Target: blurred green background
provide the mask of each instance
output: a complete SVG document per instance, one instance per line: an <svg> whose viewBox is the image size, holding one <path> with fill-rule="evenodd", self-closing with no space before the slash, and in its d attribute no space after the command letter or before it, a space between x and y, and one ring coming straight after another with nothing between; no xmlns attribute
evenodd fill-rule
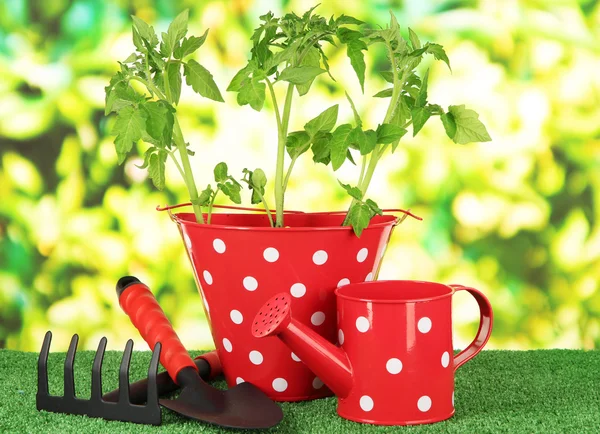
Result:
<svg viewBox="0 0 600 434"><path fill-rule="evenodd" d="M209 38L198 54L222 90L226 104L217 104L184 90L178 112L184 133L197 155L191 159L199 186L209 183L215 163L225 160L236 175L245 167L262 167L273 180L277 136L270 106L259 113L235 103L235 94L224 92L232 76L246 62L250 48L249 36L262 13L302 12L315 4L311 1L3 0L0 4L0 348L38 351L45 330L54 331L53 351L64 350L72 333L80 333L80 348L94 349L101 336L108 336L109 348L122 349L126 338L136 337L136 349L147 348L118 306L113 285L124 274L136 274L152 288L188 348L209 348L213 345L180 235L166 214L155 211L156 205L186 202L186 189L174 166L168 166L166 192L156 192L135 157L118 167L110 130L113 120L103 116L104 88L121 61L133 50L129 14L136 14L162 31L183 8L190 8L190 33L198 35L210 27ZM372 23L387 24L389 8L394 9L404 30L410 25L423 39L443 44L454 68L451 74L443 64L431 65L430 100L444 106L463 103L479 112L494 142L463 146L451 144L439 122L430 122L417 139L407 138L396 153L383 161L368 192L382 207L409 207L425 221L406 220L395 232L379 278L412 278L476 286L488 294L495 309L495 327L490 348L600 348L600 2L589 0L463 0L325 1L316 12L325 16L344 13ZM340 103L341 119L352 117L343 92L348 89L368 125L376 125L388 102L370 97L385 86L377 71L385 66L384 52L369 52L364 96L343 52L329 50L336 83L320 77L314 90L296 103L293 130L333 103ZM356 178L356 168L346 165L336 173L306 157L300 160L286 197L287 208L306 210L342 210L349 204L335 177L349 183ZM462 348L475 333L477 315L474 303L462 294L455 299L455 345Z"/></svg>

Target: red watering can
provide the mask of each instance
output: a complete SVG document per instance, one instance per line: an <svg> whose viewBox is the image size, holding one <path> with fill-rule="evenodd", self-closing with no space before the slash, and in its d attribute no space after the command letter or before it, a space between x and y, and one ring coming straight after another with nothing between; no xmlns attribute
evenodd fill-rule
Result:
<svg viewBox="0 0 600 434"><path fill-rule="evenodd" d="M292 357L301 359L316 375L312 386L319 387L325 383L338 397L338 415L353 421L382 425L406 425L432 423L450 418L454 413L454 371L476 355L486 344L492 332L493 314L489 300L478 290L462 286L418 281L376 281L345 285L335 289L337 301L338 347L328 341L306 324L311 324L311 317L292 317L291 297L285 292L271 298L262 308L251 324L254 337L276 336L293 351ZM476 299L480 312L480 323L477 336L469 346L457 355L453 356L451 306L452 296L459 291L467 291ZM283 378L274 378L272 386L276 389Z"/></svg>

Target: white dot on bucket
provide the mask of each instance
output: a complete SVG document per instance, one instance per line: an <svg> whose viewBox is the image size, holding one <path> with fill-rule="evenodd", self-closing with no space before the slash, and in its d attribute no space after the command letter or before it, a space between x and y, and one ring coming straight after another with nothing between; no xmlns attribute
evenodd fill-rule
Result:
<svg viewBox="0 0 600 434"><path fill-rule="evenodd" d="M441 359L441 363L444 368L448 367L450 358L449 355L449 353L447 351L443 353Z"/></svg>
<svg viewBox="0 0 600 434"><path fill-rule="evenodd" d="M368 331L370 324L369 325L369 321L365 316L361 316L357 318L356 323L356 327L359 332L364 333Z"/></svg>
<svg viewBox="0 0 600 434"><path fill-rule="evenodd" d="M220 254L224 253L226 250L226 246L223 240L216 238L213 242L213 247L216 252Z"/></svg>
<svg viewBox="0 0 600 434"><path fill-rule="evenodd" d="M365 279L366 282L371 281L373 281L373 273L371 272L369 272Z"/></svg>
<svg viewBox="0 0 600 434"><path fill-rule="evenodd" d="M430 318L426 317L423 317L419 319L417 326L418 326L418 330L422 333L427 333L431 330L432 326L432 322Z"/></svg>
<svg viewBox="0 0 600 434"><path fill-rule="evenodd" d="M365 261L368 255L368 249L366 248L362 248L358 253L356 258L359 263L361 263Z"/></svg>
<svg viewBox="0 0 600 434"><path fill-rule="evenodd" d="M279 258L279 251L273 247L269 247L264 250L263 255L264 259L268 262L272 262L270 263L276 262Z"/></svg>
<svg viewBox="0 0 600 434"><path fill-rule="evenodd" d="M342 329L339 329L338 332L338 341L340 345L343 345L344 341L344 333Z"/></svg>
<svg viewBox="0 0 600 434"><path fill-rule="evenodd" d="M290 291L291 295L295 297L295 298L299 298L305 295L306 291L306 287L304 284L300 283L296 283L291 286Z"/></svg>
<svg viewBox="0 0 600 434"><path fill-rule="evenodd" d="M277 379L273 380L272 385L273 389L278 392L282 392L286 390L288 386L288 385L287 381L283 378L275 378Z"/></svg>
<svg viewBox="0 0 600 434"><path fill-rule="evenodd" d="M259 351L253 350L249 353L249 358L252 363L256 365L258 365L262 364L263 360L263 356Z"/></svg>
<svg viewBox="0 0 600 434"><path fill-rule="evenodd" d="M313 388L318 389L320 389L324 384L321 379L320 379L317 377L315 377L312 383Z"/></svg>
<svg viewBox="0 0 600 434"><path fill-rule="evenodd" d="M372 398L367 395L365 395L360 398L359 402L360 406L363 411L368 412L372 410L374 406L374 402Z"/></svg>
<svg viewBox="0 0 600 434"><path fill-rule="evenodd" d="M296 354L292 352L291 354L291 358L295 361L298 362L302 361L301 360Z"/></svg>
<svg viewBox="0 0 600 434"><path fill-rule="evenodd" d="M255 278L251 276L248 276L243 279L243 285L246 290L250 291L254 291L256 290L258 286L258 282Z"/></svg>
<svg viewBox="0 0 600 434"><path fill-rule="evenodd" d="M432 401L430 397L428 396L423 396L421 397L420 397L417 403L418 409L422 412L426 412L430 410L432 405Z"/></svg>
<svg viewBox="0 0 600 434"><path fill-rule="evenodd" d="M401 372L403 366L401 361L397 358L391 358L387 361L386 366L386 370L391 374L395 375Z"/></svg>
<svg viewBox="0 0 600 434"><path fill-rule="evenodd" d="M223 346L224 348L227 352L231 352L232 350L232 345L229 339L225 338L222 341Z"/></svg>
<svg viewBox="0 0 600 434"><path fill-rule="evenodd" d="M210 272L206 270L203 271L203 276L205 281L208 285L212 285L213 281L213 280L212 276Z"/></svg>
<svg viewBox="0 0 600 434"><path fill-rule="evenodd" d="M323 265L328 259L328 253L323 250L317 250L313 255L313 259L312 257L313 262L317 265Z"/></svg>
<svg viewBox="0 0 600 434"><path fill-rule="evenodd" d="M230 317L233 323L234 322L236 324L241 324L243 321L243 317L242 313L238 310L232 310L230 313Z"/></svg>
<svg viewBox="0 0 600 434"><path fill-rule="evenodd" d="M244 382L245 380L241 377L237 377L236 380L236 384L239 384Z"/></svg>
<svg viewBox="0 0 600 434"><path fill-rule="evenodd" d="M452 397L452 405L454 408L455 404L455 393L453 390Z"/></svg>
<svg viewBox="0 0 600 434"><path fill-rule="evenodd" d="M311 317L311 323L316 326L322 325L325 320L325 315L323 312L317 311L319 312L315 312Z"/></svg>
<svg viewBox="0 0 600 434"><path fill-rule="evenodd" d="M343 278L338 282L337 287L341 287L349 284L350 282L351 281L347 278Z"/></svg>

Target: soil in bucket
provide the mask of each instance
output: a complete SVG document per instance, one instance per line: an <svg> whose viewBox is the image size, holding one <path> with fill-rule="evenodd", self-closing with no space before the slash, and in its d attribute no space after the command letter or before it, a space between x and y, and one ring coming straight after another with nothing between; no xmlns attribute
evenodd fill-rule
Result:
<svg viewBox="0 0 600 434"><path fill-rule="evenodd" d="M213 339L222 364L225 377L230 387L245 381L251 382L276 401L292 401L307 400L332 395L331 391L278 339L258 339L252 336L252 322L256 311L270 298L283 291L290 294L294 301L294 316L331 342L339 344L338 332L334 291L338 286L375 279L397 218L391 215L375 216L359 238L353 232L351 227L342 227L343 214L306 213L286 215L286 228L270 228L266 215L225 213L212 214L212 224L197 224L192 213L178 213L171 216L178 226L191 262L210 326Z"/></svg>

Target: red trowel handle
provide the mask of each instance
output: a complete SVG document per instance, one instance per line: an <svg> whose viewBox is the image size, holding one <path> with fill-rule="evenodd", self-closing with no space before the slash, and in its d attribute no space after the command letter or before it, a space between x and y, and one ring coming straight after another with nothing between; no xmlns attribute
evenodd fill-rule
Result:
<svg viewBox="0 0 600 434"><path fill-rule="evenodd" d="M177 383L176 378L180 370L187 367L197 368L194 362L182 344L168 319L152 293L147 286L134 277L126 276L119 280L116 287L120 305L151 349L159 341L162 346L160 361L167 371L172 380Z"/></svg>

